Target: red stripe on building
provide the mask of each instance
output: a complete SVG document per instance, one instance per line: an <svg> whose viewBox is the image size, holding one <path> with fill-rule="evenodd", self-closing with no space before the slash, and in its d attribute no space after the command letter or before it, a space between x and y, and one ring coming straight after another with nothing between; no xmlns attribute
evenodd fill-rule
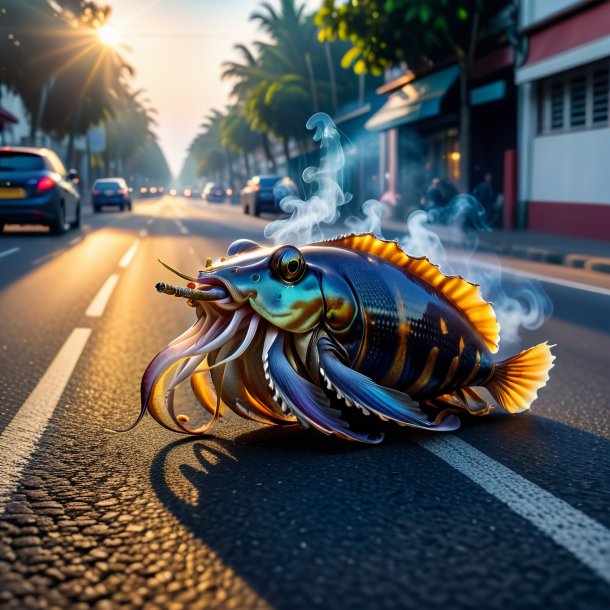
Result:
<svg viewBox="0 0 610 610"><path fill-rule="evenodd" d="M610 34L610 3L605 2L581 13L576 14L565 20L533 33L529 36L529 52L526 64L531 64L569 50Z"/></svg>
<svg viewBox="0 0 610 610"><path fill-rule="evenodd" d="M610 205L530 201L528 205L528 226L530 230L569 236L610 241Z"/></svg>

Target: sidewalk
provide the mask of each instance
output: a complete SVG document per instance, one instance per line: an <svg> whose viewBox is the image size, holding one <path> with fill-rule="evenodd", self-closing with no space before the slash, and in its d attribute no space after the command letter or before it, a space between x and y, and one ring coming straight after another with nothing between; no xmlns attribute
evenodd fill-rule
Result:
<svg viewBox="0 0 610 610"><path fill-rule="evenodd" d="M479 233L479 251L491 251L501 255L509 256L607 273L610 273L610 242L603 242L523 230L509 231L503 229ZM392 220L382 221L382 229L387 237L395 238L404 235L406 228L406 224ZM459 248L464 246L461 242L452 237L450 231L444 230L443 226L436 226L435 230L441 238L444 244Z"/></svg>

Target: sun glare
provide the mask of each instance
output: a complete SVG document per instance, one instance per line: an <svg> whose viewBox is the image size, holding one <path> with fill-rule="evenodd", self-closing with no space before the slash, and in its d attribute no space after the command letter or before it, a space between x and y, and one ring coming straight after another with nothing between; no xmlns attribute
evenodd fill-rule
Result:
<svg viewBox="0 0 610 610"><path fill-rule="evenodd" d="M109 46L116 46L119 40L119 34L117 29L110 25L105 25L98 29L98 35L101 41L105 44Z"/></svg>

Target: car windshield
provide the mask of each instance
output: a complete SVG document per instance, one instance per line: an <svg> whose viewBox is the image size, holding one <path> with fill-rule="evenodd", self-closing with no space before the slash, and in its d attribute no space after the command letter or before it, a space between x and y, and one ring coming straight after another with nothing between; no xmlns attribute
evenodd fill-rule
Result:
<svg viewBox="0 0 610 610"><path fill-rule="evenodd" d="M265 187L272 187L281 179L278 177L264 177L260 179L260 186Z"/></svg>
<svg viewBox="0 0 610 610"><path fill-rule="evenodd" d="M121 188L121 186L118 182L114 181L104 181L102 182L96 182L94 186L94 188L102 190L114 190L120 188Z"/></svg>
<svg viewBox="0 0 610 610"><path fill-rule="evenodd" d="M41 170L45 168L44 159L40 156L33 154L9 152L0 152L0 170L7 171L22 171Z"/></svg>

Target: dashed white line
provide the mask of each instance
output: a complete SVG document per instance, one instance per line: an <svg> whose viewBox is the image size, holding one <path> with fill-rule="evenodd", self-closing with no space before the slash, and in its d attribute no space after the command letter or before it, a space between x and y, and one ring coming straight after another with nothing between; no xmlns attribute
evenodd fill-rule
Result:
<svg viewBox="0 0 610 610"><path fill-rule="evenodd" d="M151 225L154 221L154 218L150 217L152 218L148 218L148 220L146 222L147 225Z"/></svg>
<svg viewBox="0 0 610 610"><path fill-rule="evenodd" d="M121 259L119 263L119 268L127 268L132 261L136 253L140 243L140 240L136 240L125 253Z"/></svg>
<svg viewBox="0 0 610 610"><path fill-rule="evenodd" d="M0 258L13 254L19 251L21 249L18 247L17 247L1 252L0 253Z"/></svg>
<svg viewBox="0 0 610 610"><path fill-rule="evenodd" d="M187 235L189 232L185 225L178 219L174 219L174 220L180 231L182 235Z"/></svg>
<svg viewBox="0 0 610 610"><path fill-rule="evenodd" d="M42 435L58 403L91 334L91 328L75 328L62 347L47 370L30 395L4 430L0 436L0 515L4 512L11 493L15 489L24 468L38 441Z"/></svg>
<svg viewBox="0 0 610 610"><path fill-rule="evenodd" d="M570 505L504 466L455 436L436 436L438 437L418 440L418 444L446 462L501 501L516 513L527 520L559 545L565 548L606 582L610 584L610 531L601 524Z"/></svg>
<svg viewBox="0 0 610 610"><path fill-rule="evenodd" d="M101 317L116 285L119 279L119 274L111 274L108 278L88 307L85 313L86 316L91 317Z"/></svg>
<svg viewBox="0 0 610 610"><path fill-rule="evenodd" d="M145 238L144 237L148 236L148 230L144 228L139 231L140 238L141 237Z"/></svg>
<svg viewBox="0 0 610 610"><path fill-rule="evenodd" d="M77 244L78 243L83 240L82 236L78 236L69 241L68 244L72 246Z"/></svg>

